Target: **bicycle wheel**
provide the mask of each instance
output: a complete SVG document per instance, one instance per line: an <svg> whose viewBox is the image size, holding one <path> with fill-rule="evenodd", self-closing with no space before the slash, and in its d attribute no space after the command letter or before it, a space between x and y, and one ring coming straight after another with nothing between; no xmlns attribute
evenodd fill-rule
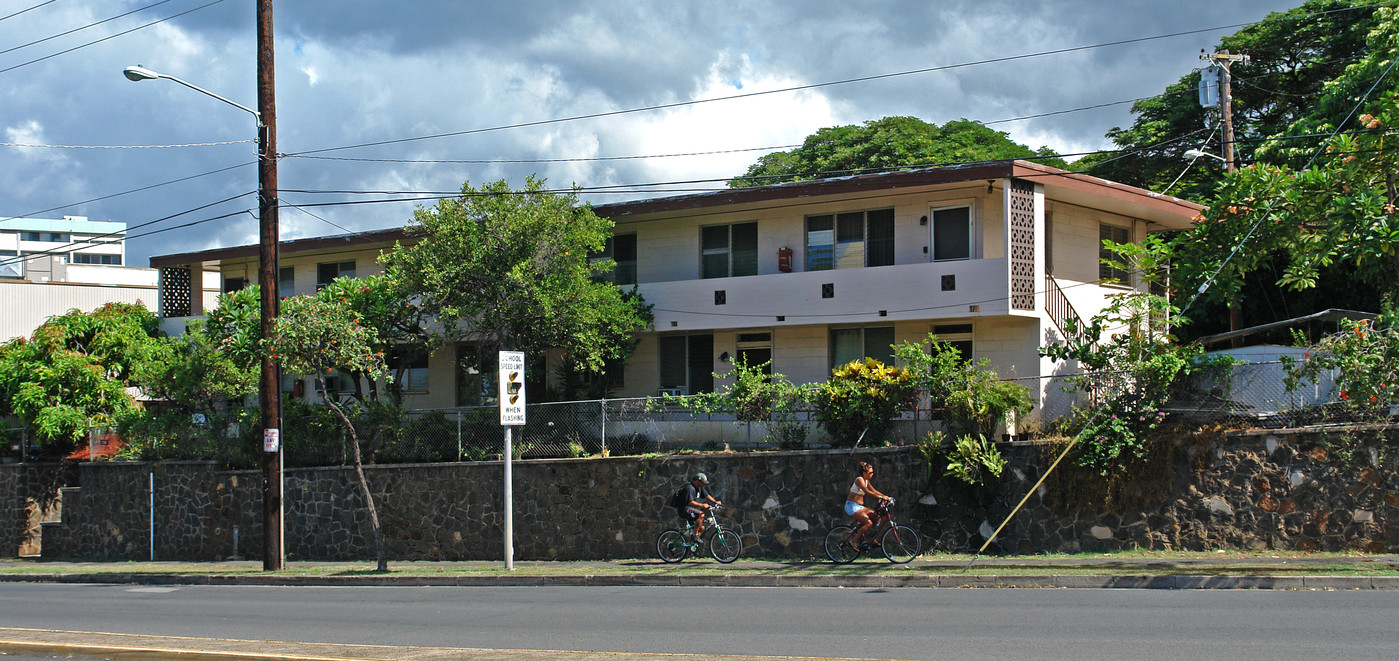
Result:
<svg viewBox="0 0 1399 661"><path fill-rule="evenodd" d="M690 552L691 548L679 531L674 529L669 529L664 531L658 536L656 544L659 557L666 563L675 563L684 559Z"/></svg>
<svg viewBox="0 0 1399 661"><path fill-rule="evenodd" d="M921 549L919 536L911 527L899 525L888 529L884 534L881 542L883 552L887 559L894 563L908 563L918 555Z"/></svg>
<svg viewBox="0 0 1399 661"><path fill-rule="evenodd" d="M716 561L726 564L734 562L740 555L742 551L742 541L740 535L733 531L725 529L721 530L710 536L709 543L709 549L711 554Z"/></svg>
<svg viewBox="0 0 1399 661"><path fill-rule="evenodd" d="M860 553L858 548L845 541L853 532L853 528L841 525L833 527L826 535L824 544L826 553L831 561L838 564L846 564L855 560Z"/></svg>

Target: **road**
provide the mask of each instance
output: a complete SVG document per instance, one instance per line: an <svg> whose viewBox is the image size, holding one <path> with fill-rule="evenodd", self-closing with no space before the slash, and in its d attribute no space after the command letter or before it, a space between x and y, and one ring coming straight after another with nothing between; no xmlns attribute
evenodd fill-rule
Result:
<svg viewBox="0 0 1399 661"><path fill-rule="evenodd" d="M910 589L603 587L468 588L464 587L382 587L374 588L92 585L0 583L0 626L211 638L430 647L914 659L1158 659L1399 658L1399 591L996 589Z"/></svg>

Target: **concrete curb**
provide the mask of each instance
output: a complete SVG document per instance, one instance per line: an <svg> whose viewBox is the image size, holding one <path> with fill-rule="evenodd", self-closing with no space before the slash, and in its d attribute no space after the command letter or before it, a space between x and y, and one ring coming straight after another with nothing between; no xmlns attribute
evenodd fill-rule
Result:
<svg viewBox="0 0 1399 661"><path fill-rule="evenodd" d="M0 582L163 585L332 586L345 587L398 586L497 587L592 587L653 586L676 587L828 587L862 589L905 588L1047 588L1137 589L1386 590L1399 590L1399 576L1369 576L1149 575L1063 575L1055 574L973 575L951 574L900 575L863 574L800 576L772 573L689 575L501 575L479 576L291 576L118 573L29 574L0 574Z"/></svg>

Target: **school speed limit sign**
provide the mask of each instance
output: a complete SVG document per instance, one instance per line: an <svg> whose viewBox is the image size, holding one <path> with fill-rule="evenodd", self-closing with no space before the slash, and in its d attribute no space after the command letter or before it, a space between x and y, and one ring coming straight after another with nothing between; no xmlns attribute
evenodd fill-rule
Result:
<svg viewBox="0 0 1399 661"><path fill-rule="evenodd" d="M499 354L499 392L500 424L504 426L526 425L526 402L524 382L524 352L502 351Z"/></svg>

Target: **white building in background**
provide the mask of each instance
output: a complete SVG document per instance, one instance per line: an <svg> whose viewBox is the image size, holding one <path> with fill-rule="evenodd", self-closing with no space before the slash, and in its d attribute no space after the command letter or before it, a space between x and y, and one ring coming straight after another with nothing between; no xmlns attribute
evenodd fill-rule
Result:
<svg viewBox="0 0 1399 661"><path fill-rule="evenodd" d="M66 216L60 219L0 218L0 310L0 341L29 336L49 318L75 309L90 311L110 302L141 304L154 312L157 298L158 273L155 269L126 267L126 223L93 221L81 216ZM217 294L218 274L210 274L211 295Z"/></svg>

